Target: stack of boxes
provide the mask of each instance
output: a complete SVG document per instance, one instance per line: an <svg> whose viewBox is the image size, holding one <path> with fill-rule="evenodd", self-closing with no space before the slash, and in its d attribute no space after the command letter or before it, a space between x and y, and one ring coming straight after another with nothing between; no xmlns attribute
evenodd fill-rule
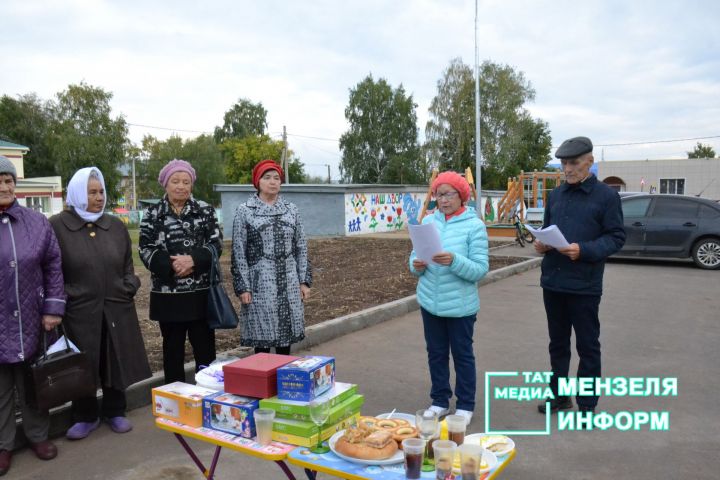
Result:
<svg viewBox="0 0 720 480"><path fill-rule="evenodd" d="M217 392L206 388L179 382L174 382L163 386L152 388L152 394L153 412L155 416L168 419L194 427L199 427L203 425L202 414L202 404L204 398Z"/></svg>
<svg viewBox="0 0 720 480"><path fill-rule="evenodd" d="M327 440L336 432L345 428L356 421L364 401L363 395L357 393L357 385L335 382L335 362L333 357L316 356L299 357L261 353L224 365L224 393L178 382L153 389L154 414L195 427L201 426L250 438L256 437L253 413L256 408L269 408L275 410L276 415L273 427L273 440L301 446L310 446L318 443L318 433L322 440ZM326 422L320 427L314 424L310 416L310 402L315 399L330 402L330 413Z"/></svg>

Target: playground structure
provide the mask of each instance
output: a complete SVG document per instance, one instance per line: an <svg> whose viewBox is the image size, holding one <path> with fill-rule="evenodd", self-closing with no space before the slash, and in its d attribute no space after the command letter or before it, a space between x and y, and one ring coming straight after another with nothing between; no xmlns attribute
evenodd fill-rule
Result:
<svg viewBox="0 0 720 480"><path fill-rule="evenodd" d="M515 235L515 227L512 218L516 212L522 223L536 221L542 218L543 207L546 203L548 193L563 182L563 173L558 171L552 172L521 172L519 176L508 178L507 190L497 203L497 211L493 221L488 221L486 216L486 226L490 237L511 237ZM436 206L430 185L421 211L418 217L419 222L430 211L434 210ZM469 205L479 208L476 190L471 169L467 168L465 172L465 177L470 185L472 193ZM431 186L438 174L438 170L433 170L430 181ZM535 218L527 218L529 213Z"/></svg>
<svg viewBox="0 0 720 480"><path fill-rule="evenodd" d="M513 214L513 209L517 209L517 213L522 221L526 220L525 216L528 209L542 209L546 203L547 199L547 194L553 189L561 185L563 178L562 172L541 172L535 171L527 173L521 171L520 176L509 178L507 190L498 203L497 216L497 224L509 223Z"/></svg>

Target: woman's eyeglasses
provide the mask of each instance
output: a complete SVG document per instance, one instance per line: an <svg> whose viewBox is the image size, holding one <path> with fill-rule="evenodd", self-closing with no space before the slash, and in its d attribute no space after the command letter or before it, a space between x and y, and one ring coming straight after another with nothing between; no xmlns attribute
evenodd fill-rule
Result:
<svg viewBox="0 0 720 480"><path fill-rule="evenodd" d="M436 198L439 200L440 199L445 199L449 200L453 198L458 195L458 192L454 191L452 192L448 192L441 194L436 194Z"/></svg>

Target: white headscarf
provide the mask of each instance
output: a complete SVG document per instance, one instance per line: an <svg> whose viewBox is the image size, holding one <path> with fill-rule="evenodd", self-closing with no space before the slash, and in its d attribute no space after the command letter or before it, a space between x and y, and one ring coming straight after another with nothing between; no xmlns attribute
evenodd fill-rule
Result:
<svg viewBox="0 0 720 480"><path fill-rule="evenodd" d="M102 216L106 203L106 197L105 197L102 210L98 213L94 213L86 211L88 204L88 184L91 172L95 172L102 187L105 191L105 185L103 175L97 167L86 167L77 171L68 183L67 192L66 204L70 206L74 207L76 213L87 222L95 222Z"/></svg>

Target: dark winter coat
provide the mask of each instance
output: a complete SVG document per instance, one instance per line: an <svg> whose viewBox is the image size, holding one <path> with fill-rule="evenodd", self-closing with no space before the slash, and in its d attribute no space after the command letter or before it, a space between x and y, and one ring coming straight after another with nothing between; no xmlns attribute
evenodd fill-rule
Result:
<svg viewBox="0 0 720 480"><path fill-rule="evenodd" d="M545 211L543 228L556 224L569 243L578 243L580 250L580 258L575 261L553 249L546 253L542 261L541 287L552 291L584 295L601 295L605 262L607 257L620 250L625 243L625 235L621 203L618 193L592 175L576 187L566 183L554 189L549 195Z"/></svg>
<svg viewBox="0 0 720 480"><path fill-rule="evenodd" d="M65 311L65 296L63 292L63 276L61 266L60 250L53 230L44 215L21 206L15 201L8 209L0 213L0 293L0 364L17 363L34 358L40 346L41 334L44 330L42 326L42 315L63 315Z"/></svg>
<svg viewBox="0 0 720 480"><path fill-rule="evenodd" d="M280 197L272 206L261 201L257 195L252 195L247 202L237 208L233 224L232 269L234 289L237 295L249 291L252 295L252 303L241 307L241 345L258 347L287 346L304 339L304 306L301 300L300 284L311 286L312 278L304 229L296 206Z"/></svg>
<svg viewBox="0 0 720 480"><path fill-rule="evenodd" d="M122 391L132 384L150 377L152 373L149 366L133 298L140 285L139 277L135 276L131 252L131 241L126 227L118 218L105 214L93 223L85 221L73 211L65 211L49 219L58 238L62 254L62 263L67 299L67 307L63 324L70 339L89 356L99 378L101 357L105 358L106 377L104 384ZM106 352L101 347L101 335L104 324L108 337Z"/></svg>
<svg viewBox="0 0 720 480"><path fill-rule="evenodd" d="M190 197L179 216L172 209L166 194L159 203L146 209L140 226L139 250L141 259L151 273L152 285L150 303L150 319L164 322L183 322L200 320L206 317L209 282L209 274L212 258L211 248L220 257L222 250L222 237L215 210L212 206L204 202ZM194 263L193 273L189 277L177 278L172 268L172 262L170 257L176 255L190 255Z"/></svg>

